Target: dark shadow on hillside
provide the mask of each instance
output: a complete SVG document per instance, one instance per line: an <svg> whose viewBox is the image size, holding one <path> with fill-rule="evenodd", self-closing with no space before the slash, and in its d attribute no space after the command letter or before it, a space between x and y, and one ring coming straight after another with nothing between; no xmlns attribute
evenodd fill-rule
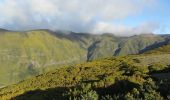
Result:
<svg viewBox="0 0 170 100"><path fill-rule="evenodd" d="M154 80L158 88L158 91L162 91L159 93L164 97L168 97L166 96L170 95L170 64L168 67L162 70L154 71L153 71L149 73ZM170 100L168 98L165 99Z"/></svg>
<svg viewBox="0 0 170 100"><path fill-rule="evenodd" d="M97 45L102 41L96 41L92 44L91 44L87 51L88 51L87 56L87 61L91 61L91 59L93 56L94 52L97 47Z"/></svg>
<svg viewBox="0 0 170 100"><path fill-rule="evenodd" d="M77 33L70 31L66 32L60 31L53 32L55 31L48 31L50 34L55 36L61 39L67 39L71 41L80 41L84 43L87 43L81 38L89 38L93 35L86 33Z"/></svg>
<svg viewBox="0 0 170 100"><path fill-rule="evenodd" d="M66 95L66 94L69 89L77 88L80 86L78 85L75 87L69 87L71 88L61 87L53 88L45 90L39 90L29 91L23 94L16 97L12 98L12 100L68 100L70 96L71 97L73 96L69 95ZM101 88L97 88L93 89L101 96L106 95L111 95L116 94L114 95L121 94L125 94L134 89L135 88L140 88L140 85L129 81L127 80L118 80L116 83L110 86L105 87ZM89 83L91 83L90 81ZM63 95L64 93L65 95Z"/></svg>
<svg viewBox="0 0 170 100"><path fill-rule="evenodd" d="M114 84L108 87L104 88L100 88L96 89L97 93L101 95L108 95L108 94L110 95L117 94L115 95L120 94L125 94L134 89L135 88L140 88L140 85L136 83L128 81L129 80L120 80L118 81Z"/></svg>
<svg viewBox="0 0 170 100"><path fill-rule="evenodd" d="M143 49L138 52L141 54L147 52L147 51L155 49L168 44L170 41L170 39L167 39L167 40L160 42L155 42L154 44L150 45Z"/></svg>
<svg viewBox="0 0 170 100"><path fill-rule="evenodd" d="M68 91L68 88L64 87L58 87L56 88L52 88L45 90L38 90L40 89L26 92L25 93L15 97L10 100L67 100L67 96L62 96L65 91Z"/></svg>
<svg viewBox="0 0 170 100"><path fill-rule="evenodd" d="M150 75L157 74L170 73L170 65L167 65L169 66L161 70L152 70L152 66L150 66L148 67L149 71L148 75L149 74Z"/></svg>

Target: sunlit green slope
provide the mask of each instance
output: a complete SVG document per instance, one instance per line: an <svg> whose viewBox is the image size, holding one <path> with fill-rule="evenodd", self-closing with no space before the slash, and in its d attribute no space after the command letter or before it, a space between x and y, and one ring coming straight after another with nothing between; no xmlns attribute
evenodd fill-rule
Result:
<svg viewBox="0 0 170 100"><path fill-rule="evenodd" d="M27 77L41 73L46 70L50 69L53 66L62 65L67 63L71 63L83 61L86 61L86 55L87 51L83 48L80 46L79 42L68 40L70 39L60 38L55 36L47 31L41 30L37 31L21 32L6 32L0 33L0 83L1 85L16 82L20 80L24 79Z"/></svg>
<svg viewBox="0 0 170 100"><path fill-rule="evenodd" d="M159 100L167 98L169 92L166 92L166 94L163 94L165 90L159 90L156 86L158 85L161 89L163 88L169 91L170 87L164 88L164 85L159 85L159 81L155 81L152 77L152 73L157 73L167 69L170 64L169 60L165 61L167 58L163 57L161 59L162 53L161 55L136 55L125 57L107 58L103 59L76 65L68 66L64 66L55 70L49 72L32 78L19 83L18 84L9 86L0 90L0 100L8 100L14 98L11 100L47 100L51 99L56 100L61 100L65 99L74 98L80 99L87 98L94 100L100 99L105 100L116 99L123 99L127 100L132 99L159 99ZM168 59L170 58L170 55L167 54ZM156 57L160 58L160 59L154 59ZM167 82L165 85L168 85Z"/></svg>

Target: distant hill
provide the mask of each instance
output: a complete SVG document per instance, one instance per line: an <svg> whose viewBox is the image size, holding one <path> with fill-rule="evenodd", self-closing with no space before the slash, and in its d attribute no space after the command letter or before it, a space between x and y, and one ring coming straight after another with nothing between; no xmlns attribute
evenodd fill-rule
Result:
<svg viewBox="0 0 170 100"><path fill-rule="evenodd" d="M133 36L128 38L124 40L119 44L119 48L116 54L114 55L121 55L134 54L138 54L142 51L145 52L144 50L148 47L149 47L155 44L155 43L159 43L165 41L165 39L159 36L151 34L145 34L143 35Z"/></svg>
<svg viewBox="0 0 170 100"><path fill-rule="evenodd" d="M124 56L130 54L139 54L142 50L143 52L147 51L146 48L151 46L155 44L156 43L161 43L165 41L166 39L160 36L155 35L151 34L135 35L137 36L127 37L118 37L111 35L105 34L101 36L101 39L97 39L97 41L92 44L88 49L88 56L87 54L88 60L92 60L97 58L108 57L113 55L116 56Z"/></svg>
<svg viewBox="0 0 170 100"><path fill-rule="evenodd" d="M8 30L0 28L0 32L3 32L8 31Z"/></svg>
<svg viewBox="0 0 170 100"><path fill-rule="evenodd" d="M169 53L170 55L170 41L165 42L163 45L162 45L154 49L147 52L144 53L146 54L164 54L165 52L165 54Z"/></svg>
<svg viewBox="0 0 170 100"><path fill-rule="evenodd" d="M52 31L44 29L35 30L29 31L10 31L2 29L1 28L0 35L0 86L4 86L15 83L28 78L32 76L38 75L49 71L54 69L62 65L68 64L72 64L89 61L96 59L101 59L101 58L124 55L133 54L138 54L142 50L153 45L153 44L158 43L164 42L166 40L166 36L153 35L149 34L140 35L129 37L118 37L111 34L96 35L92 34L84 33L67 32L63 31Z"/></svg>

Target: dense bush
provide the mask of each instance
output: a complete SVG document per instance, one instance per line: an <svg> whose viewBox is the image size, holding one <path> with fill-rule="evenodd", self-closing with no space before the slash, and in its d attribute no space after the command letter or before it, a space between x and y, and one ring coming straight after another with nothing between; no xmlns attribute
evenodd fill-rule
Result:
<svg viewBox="0 0 170 100"><path fill-rule="evenodd" d="M166 99L170 98L170 89L169 76L165 75L164 72L169 73L170 71L168 65L161 64L157 64L153 63L148 66L143 64L139 62L136 62L132 59L137 59L137 56L131 56L127 57L108 58L100 60L96 60L94 61L76 65L62 67L55 70L35 77L24 81L17 84L13 85L0 89L0 100L7 100L11 99L18 100L27 100L31 99L40 100L45 100L49 99L56 100L61 99L61 100L65 99L78 100L141 100L145 99L154 100L159 100ZM164 74L164 80L160 80L159 76L160 77ZM36 70L29 69L31 74Z"/></svg>

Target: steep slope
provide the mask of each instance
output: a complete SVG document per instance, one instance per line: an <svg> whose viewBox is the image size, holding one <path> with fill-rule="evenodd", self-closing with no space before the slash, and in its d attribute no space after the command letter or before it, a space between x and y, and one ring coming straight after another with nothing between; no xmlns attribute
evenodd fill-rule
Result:
<svg viewBox="0 0 170 100"><path fill-rule="evenodd" d="M95 59L103 58L105 57L109 57L113 56L113 55L115 51L118 47L118 45L121 40L121 38L117 37L113 36L115 35L109 34L104 34L102 35L95 40L95 42L94 42L90 45L88 49L87 60L89 61Z"/></svg>
<svg viewBox="0 0 170 100"><path fill-rule="evenodd" d="M19 32L11 32L7 31L0 34L0 83L1 85L5 85L17 82L26 78L30 76L39 74L46 70L48 70L54 66L61 65L68 63L73 63L82 61L86 61L86 53L87 55L86 49L81 47L79 43L79 42L69 40L64 38L60 38L56 36L52 35L52 34L45 30L35 30L37 31Z"/></svg>
<svg viewBox="0 0 170 100"><path fill-rule="evenodd" d="M105 35L98 36L94 42L92 43L88 49L87 60L91 60L101 58L115 56L119 56L131 54L138 54L142 52L146 52L147 50L145 49L149 48L149 50L154 49L155 45L157 45L158 47L162 45L158 45L156 44L160 44L166 40L165 37L157 36L159 35L150 34L146 34L140 35L129 37L117 37L113 35L109 34L103 34ZM154 47L151 46L153 46L154 44Z"/></svg>
<svg viewBox="0 0 170 100"><path fill-rule="evenodd" d="M167 41L165 44L159 47L154 49L144 53L147 54L170 54L170 41Z"/></svg>
<svg viewBox="0 0 170 100"><path fill-rule="evenodd" d="M164 41L165 41L165 39L159 36L151 34L142 34L144 35L133 36L128 38L124 40L119 45L119 47L116 53L114 54L116 55L120 55L135 54L139 54L140 52L141 51L146 48L156 43L158 43Z"/></svg>
<svg viewBox="0 0 170 100"><path fill-rule="evenodd" d="M161 58L157 60L150 62L145 63L142 59L154 59L148 55L139 55L141 56L134 55L136 56L120 57L103 59L76 65L72 66L67 66L59 68L55 70L24 81L17 84L9 86L0 90L0 100L8 100L12 98L15 100L37 100L57 99L61 100L66 99L73 96L74 98L77 96L80 98L86 94L91 93L89 90L90 89L97 91L97 95L102 96L110 95L110 98L116 96L112 94L120 94L118 98L120 99L125 98L128 93L132 93L131 94L134 99L132 90L134 90L142 94L138 96L142 99L146 99L145 96L150 96L153 100L154 98L161 99L162 97L166 98L166 96L160 95L158 90L155 88L144 88L152 85L150 84L155 84L152 78L149 73L150 73L154 70L163 70L167 68L167 65L170 65L169 60L166 64L164 63L158 63L168 58ZM82 86L83 90L79 90L73 89L72 91L68 91L73 88L78 88L78 86L84 84L90 84L90 87L83 87ZM88 97L93 96L89 94ZM112 91L117 91L116 93ZM162 66L161 68L158 66ZM170 54L169 57L170 59ZM150 86L153 87L155 86Z"/></svg>

